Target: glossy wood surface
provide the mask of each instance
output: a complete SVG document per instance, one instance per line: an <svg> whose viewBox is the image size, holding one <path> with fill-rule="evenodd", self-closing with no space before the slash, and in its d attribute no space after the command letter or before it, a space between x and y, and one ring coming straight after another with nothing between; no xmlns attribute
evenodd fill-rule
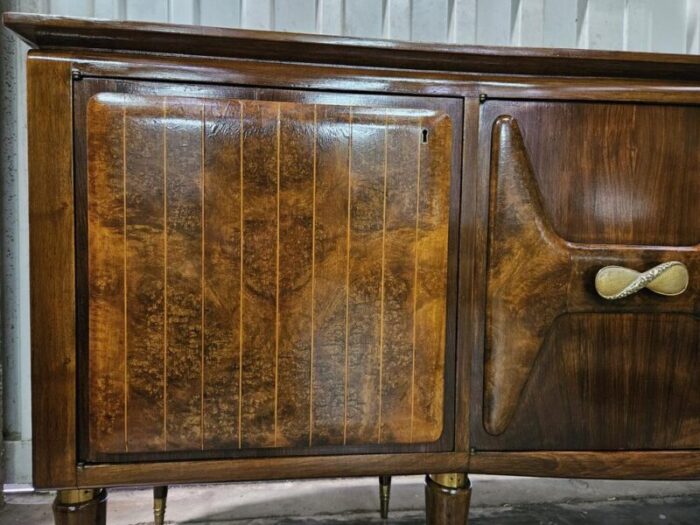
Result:
<svg viewBox="0 0 700 525"><path fill-rule="evenodd" d="M104 92L91 98L87 108L89 302L90 454L270 447L308 447L318 444L353 445L435 442L443 433L443 417L448 228L452 130L449 116L432 110L350 107L245 100L139 96ZM325 396L342 395L328 404Z"/></svg>
<svg viewBox="0 0 700 525"><path fill-rule="evenodd" d="M697 375L698 357L697 293L700 283L697 270L700 254L698 246L647 246L621 243L651 238L671 245L690 240L697 230L683 231L696 220L692 211L700 189L693 167L688 175L674 163L686 150L692 162L699 159L685 139L674 142L677 155L662 156L657 165L609 169L614 175L606 177L599 172L610 167L603 159L591 170L598 176L576 192L577 197L593 194L602 203L592 207L601 216L573 223L571 236L594 237L619 244L572 243L563 239L555 230L543 201L565 208L570 195L568 171L557 170L557 200L545 191L543 196L518 122L496 103L481 114L486 128L493 121L491 167L491 210L484 391L484 424L488 433L499 438L479 438L480 449L595 448L599 449L699 447L697 394L688 378ZM686 293L676 297L660 297L645 290L623 300L608 302L596 295L592 280L598 268L610 264L646 269L665 260L680 260L689 265L692 283ZM632 185L668 196L676 187L664 191L662 177L671 178L677 173L685 192L677 196L673 215L659 223L671 225L666 229L639 226L639 213L618 214L612 207L633 201ZM603 215L614 225L618 220L617 228L601 224ZM531 142L538 128L529 126ZM582 133L573 124L571 134ZM641 132L649 128L642 119ZM575 150L565 150L573 160ZM610 315L629 314L614 320ZM527 384L527 402L522 396ZM672 422L673 427L656 428ZM656 128L662 137L664 128ZM604 187L612 180L613 188ZM540 126L549 122L538 120Z"/></svg>
<svg viewBox="0 0 700 525"><path fill-rule="evenodd" d="M696 80L700 78L700 60L692 55L681 55L560 49L541 49L423 44L343 37L244 30L155 23L96 20L5 12L3 22L32 46L44 49L84 48L244 58L341 65L365 65L390 68L518 74L655 78L670 78Z"/></svg>
<svg viewBox="0 0 700 525"><path fill-rule="evenodd" d="M468 521L471 497L471 486L460 488L453 488L445 487L433 481L430 477L426 477L425 493L426 509L426 525L466 525Z"/></svg>
<svg viewBox="0 0 700 525"><path fill-rule="evenodd" d="M28 93L30 261L30 284L31 320L34 327L42 326L32 333L32 382L34 389L32 417L33 461L33 481L38 486L53 484L63 486L75 486L76 442L76 311L74 241L74 209L72 167L72 116L70 67L68 63L35 61L30 59L28 63Z"/></svg>

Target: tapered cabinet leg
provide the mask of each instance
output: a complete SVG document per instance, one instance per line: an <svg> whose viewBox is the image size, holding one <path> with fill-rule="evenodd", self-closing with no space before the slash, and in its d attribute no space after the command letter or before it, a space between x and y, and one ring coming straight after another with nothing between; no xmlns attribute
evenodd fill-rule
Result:
<svg viewBox="0 0 700 525"><path fill-rule="evenodd" d="M158 486L153 489L154 500L153 504L154 518L154 525L163 525L165 521L165 515L167 499L168 487L166 486Z"/></svg>
<svg viewBox="0 0 700 525"><path fill-rule="evenodd" d="M380 514L382 519L387 519L389 512L390 495L391 487L391 476L384 475L379 477L380 501Z"/></svg>
<svg viewBox="0 0 700 525"><path fill-rule="evenodd" d="M53 505L53 509L55 525L106 525L106 513L107 493L105 489L75 489L71 490L62 490L58 491Z"/></svg>
<svg viewBox="0 0 700 525"><path fill-rule="evenodd" d="M426 520L428 525L464 525L468 523L468 518L471 493L471 484L466 474L436 474L426 476L425 496L426 500Z"/></svg>

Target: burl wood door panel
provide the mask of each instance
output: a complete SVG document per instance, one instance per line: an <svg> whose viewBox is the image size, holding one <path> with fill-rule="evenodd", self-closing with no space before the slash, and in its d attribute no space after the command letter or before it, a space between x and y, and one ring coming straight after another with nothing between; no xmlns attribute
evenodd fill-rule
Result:
<svg viewBox="0 0 700 525"><path fill-rule="evenodd" d="M414 98L326 95L229 88L151 87L106 82L85 93L87 234L87 286L86 458L176 457L178 452L200 452L208 457L240 454L262 449L282 451L338 451L442 449L453 439L446 415L454 410L446 395L454 373L445 367L448 345L448 263L455 140L455 104Z"/></svg>
<svg viewBox="0 0 700 525"><path fill-rule="evenodd" d="M481 142L490 145L490 208L482 421L475 436L476 448L500 450L563 449L619 449L700 448L700 244L700 107L601 103L489 101L481 107ZM619 265L643 272L665 261L680 261L688 267L690 280L687 290L676 297L663 296L646 289L626 298L609 301L597 295L594 284L597 271L606 265Z"/></svg>

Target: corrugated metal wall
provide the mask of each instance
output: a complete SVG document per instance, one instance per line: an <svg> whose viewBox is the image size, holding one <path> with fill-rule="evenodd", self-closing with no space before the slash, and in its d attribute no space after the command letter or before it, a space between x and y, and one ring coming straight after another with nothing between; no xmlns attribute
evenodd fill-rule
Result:
<svg viewBox="0 0 700 525"><path fill-rule="evenodd" d="M47 10L57 14L223 26L387 38L420 41L478 44L571 47L657 51L684 53L698 52L700 11L698 0L147 0L47 0Z"/></svg>
<svg viewBox="0 0 700 525"><path fill-rule="evenodd" d="M406 40L471 44L593 48L685 53L700 53L700 0L0 0L1 9L78 16L180 23L387 38ZM26 121L24 89L24 55L27 47L5 33L2 39L3 90L2 95L2 154L0 160L3 176L3 327L5 383L5 435L7 439L7 476L9 482L30 482L30 433L28 263L26 153Z"/></svg>

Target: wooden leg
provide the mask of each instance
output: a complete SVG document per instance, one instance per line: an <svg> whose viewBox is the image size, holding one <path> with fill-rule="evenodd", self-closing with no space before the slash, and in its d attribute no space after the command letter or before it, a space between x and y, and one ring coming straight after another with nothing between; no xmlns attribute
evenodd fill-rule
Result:
<svg viewBox="0 0 700 525"><path fill-rule="evenodd" d="M53 504L53 509L55 525L106 525L106 513L107 493L105 489L73 489L71 490L62 490L58 491Z"/></svg>
<svg viewBox="0 0 700 525"><path fill-rule="evenodd" d="M154 500L153 506L154 514L154 525L163 525L165 521L165 514L167 498L168 488L167 486L159 486L153 488Z"/></svg>
<svg viewBox="0 0 700 525"><path fill-rule="evenodd" d="M427 476L425 489L427 525L466 525L468 520L471 492L471 484L466 474L437 474Z"/></svg>
<svg viewBox="0 0 700 525"><path fill-rule="evenodd" d="M391 483L391 476L384 475L379 477L380 499L380 514L382 519L388 519L390 497Z"/></svg>

